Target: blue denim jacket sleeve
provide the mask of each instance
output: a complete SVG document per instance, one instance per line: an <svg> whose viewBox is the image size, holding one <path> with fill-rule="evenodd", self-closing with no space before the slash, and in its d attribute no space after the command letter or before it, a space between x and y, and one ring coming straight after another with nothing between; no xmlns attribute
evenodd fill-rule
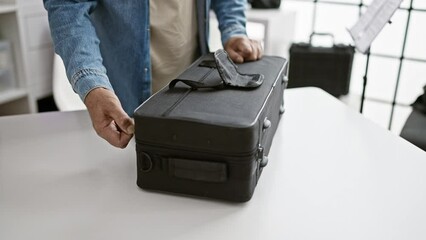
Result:
<svg viewBox="0 0 426 240"><path fill-rule="evenodd" d="M102 59L99 47L100 42L96 34L95 28L91 22L90 15L97 5L97 0L44 0L44 5L48 13L50 28L55 50L62 58L66 67L67 76L74 90L80 97L83 101L89 92L95 88L100 87L113 90L106 73L106 69L102 63Z"/></svg>
<svg viewBox="0 0 426 240"><path fill-rule="evenodd" d="M211 7L214 11L219 23L219 29L221 33L221 40L223 45L228 41L230 37L238 35L247 35L246 30L246 22L245 11L247 4L247 0L211 0Z"/></svg>

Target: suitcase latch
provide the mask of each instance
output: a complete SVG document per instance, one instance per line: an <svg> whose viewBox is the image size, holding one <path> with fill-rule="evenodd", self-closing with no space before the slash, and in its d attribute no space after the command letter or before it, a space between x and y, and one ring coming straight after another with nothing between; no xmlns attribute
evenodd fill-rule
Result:
<svg viewBox="0 0 426 240"><path fill-rule="evenodd" d="M258 158L257 158L259 163L259 167L261 168L265 167L268 163L268 157L264 155L264 148L261 146L259 146L258 151Z"/></svg>
<svg viewBox="0 0 426 240"><path fill-rule="evenodd" d="M263 130L265 130L271 127L272 123L271 122L268 118L265 118L263 124Z"/></svg>

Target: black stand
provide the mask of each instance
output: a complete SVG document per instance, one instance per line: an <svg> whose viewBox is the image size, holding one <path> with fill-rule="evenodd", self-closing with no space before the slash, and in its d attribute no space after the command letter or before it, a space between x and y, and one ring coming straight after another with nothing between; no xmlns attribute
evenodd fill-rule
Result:
<svg viewBox="0 0 426 240"><path fill-rule="evenodd" d="M399 61L399 66L397 79L392 103L392 106L390 118L388 128L390 130L392 126L393 119L396 102L400 80L401 76L403 63L405 58L405 53L407 42L409 28L413 9L413 4L414 0L411 0L410 3L408 10L407 22L406 25L405 32L402 49Z"/></svg>
<svg viewBox="0 0 426 240"><path fill-rule="evenodd" d="M363 86L361 98L360 109L360 113L363 113L363 109L365 100L366 86L367 86L368 74L370 58L370 49L368 49L367 52L367 56L365 72L363 79Z"/></svg>

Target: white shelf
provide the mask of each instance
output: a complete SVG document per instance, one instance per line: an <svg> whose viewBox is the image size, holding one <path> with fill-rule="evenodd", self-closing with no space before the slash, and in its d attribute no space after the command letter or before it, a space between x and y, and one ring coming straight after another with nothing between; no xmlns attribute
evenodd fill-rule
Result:
<svg viewBox="0 0 426 240"><path fill-rule="evenodd" d="M12 4L8 4L0 3L0 14L7 13L15 12L17 9L16 5Z"/></svg>
<svg viewBox="0 0 426 240"><path fill-rule="evenodd" d="M0 116L14 114L35 113L37 110L37 99L41 97L39 92L44 91L43 94L51 93L51 76L53 49L49 44L51 40L46 11L41 0L0 0L0 32L1 38L11 43L13 46L11 50L13 64L13 81L4 83L5 79L12 78L11 76L2 76L0 79L2 82L0 88Z"/></svg>
<svg viewBox="0 0 426 240"><path fill-rule="evenodd" d="M9 89L7 90L1 90L0 93L0 104L1 104L13 101L27 96L27 91L23 89Z"/></svg>

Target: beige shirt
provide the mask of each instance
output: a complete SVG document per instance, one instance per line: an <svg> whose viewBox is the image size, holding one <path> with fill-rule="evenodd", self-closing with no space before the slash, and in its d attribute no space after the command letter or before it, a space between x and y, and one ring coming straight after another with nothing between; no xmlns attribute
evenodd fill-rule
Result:
<svg viewBox="0 0 426 240"><path fill-rule="evenodd" d="M152 93L155 93L174 79L190 65L194 61L198 54L197 21L195 0L150 0L150 32L151 36L150 40L150 44L152 71Z"/></svg>

